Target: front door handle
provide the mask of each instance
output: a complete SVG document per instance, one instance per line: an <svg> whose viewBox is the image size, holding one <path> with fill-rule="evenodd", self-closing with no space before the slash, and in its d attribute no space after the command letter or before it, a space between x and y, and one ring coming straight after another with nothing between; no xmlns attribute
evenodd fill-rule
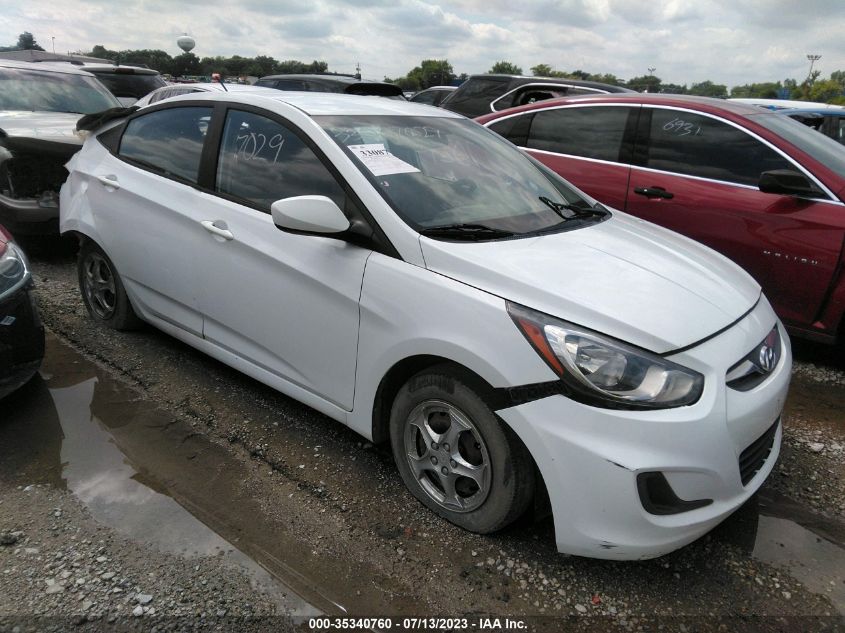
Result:
<svg viewBox="0 0 845 633"><path fill-rule="evenodd" d="M215 222L223 222L219 221L210 221L206 220L200 222L204 229L215 235L223 238L226 240L232 240L234 237L233 233L226 228L224 223L224 227L220 227L215 224Z"/></svg>
<svg viewBox="0 0 845 633"><path fill-rule="evenodd" d="M665 188L657 186L653 186L651 187L638 187L633 190L635 194L646 196L648 198L673 199L674 194L665 190Z"/></svg>
<svg viewBox="0 0 845 633"><path fill-rule="evenodd" d="M108 174L110 175L98 176L95 177L100 183L107 187L114 189L119 189L120 187L117 176L112 174Z"/></svg>

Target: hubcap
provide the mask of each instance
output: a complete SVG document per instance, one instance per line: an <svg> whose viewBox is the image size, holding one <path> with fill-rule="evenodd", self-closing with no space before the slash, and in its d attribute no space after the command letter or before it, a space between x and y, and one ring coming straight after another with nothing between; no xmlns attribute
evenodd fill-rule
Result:
<svg viewBox="0 0 845 633"><path fill-rule="evenodd" d="M89 305L97 317L105 320L110 318L114 313L116 305L116 293L114 276L106 259L95 251L87 255L83 263L83 291Z"/></svg>
<svg viewBox="0 0 845 633"><path fill-rule="evenodd" d="M404 443L408 462L415 477L428 496L445 509L456 512L469 512L479 507L489 494L491 477L489 453L478 429L464 413L449 403L437 400L428 400L415 407L408 416L405 427Z"/></svg>

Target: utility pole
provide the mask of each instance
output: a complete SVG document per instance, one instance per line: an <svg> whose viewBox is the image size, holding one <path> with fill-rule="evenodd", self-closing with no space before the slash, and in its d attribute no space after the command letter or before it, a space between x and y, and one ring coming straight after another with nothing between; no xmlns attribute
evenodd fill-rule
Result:
<svg viewBox="0 0 845 633"><path fill-rule="evenodd" d="M356 78L360 80L361 78L361 71L360 62L356 62Z"/></svg>
<svg viewBox="0 0 845 633"><path fill-rule="evenodd" d="M55 56L55 37L53 36L51 37L52 41L52 47L53 53Z"/></svg>
<svg viewBox="0 0 845 633"><path fill-rule="evenodd" d="M814 63L819 60L822 56L819 54L807 54L806 57L810 62L810 66L807 80L808 82L812 81L812 75Z"/></svg>

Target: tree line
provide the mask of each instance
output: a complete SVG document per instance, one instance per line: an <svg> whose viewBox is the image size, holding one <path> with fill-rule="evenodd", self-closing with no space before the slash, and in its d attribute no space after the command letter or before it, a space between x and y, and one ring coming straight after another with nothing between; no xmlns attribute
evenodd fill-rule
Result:
<svg viewBox="0 0 845 633"><path fill-rule="evenodd" d="M845 104L845 70L836 70L825 80L818 69L801 82L795 79L772 82L759 82L729 87L708 80L687 85L667 83L651 73L624 80L611 73L592 74L582 70L560 71L547 64L541 63L529 68L532 76L587 80L625 87L641 92L657 92L727 98L784 98ZM269 56L244 57L236 55L229 57L218 56L201 58L189 51L173 57L164 50L152 49L114 51L97 44L89 51L78 54L111 60L115 63L146 66L175 77L205 75L217 72L228 77L249 75L259 77L272 74L293 73L319 73L328 71L328 64L324 61L277 60ZM396 84L404 90L416 91L439 85L450 85L468 78L466 73L456 74L448 60L426 59L403 76L392 78L384 77L385 81ZM23 32L15 45L0 47L0 51L21 50L43 50L30 32ZM523 69L514 63L502 60L495 62L487 72L523 75Z"/></svg>

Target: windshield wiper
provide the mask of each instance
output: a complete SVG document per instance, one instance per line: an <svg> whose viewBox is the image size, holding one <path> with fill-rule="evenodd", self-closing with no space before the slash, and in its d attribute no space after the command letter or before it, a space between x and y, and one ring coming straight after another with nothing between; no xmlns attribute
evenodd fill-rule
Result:
<svg viewBox="0 0 845 633"><path fill-rule="evenodd" d="M432 237L443 237L464 240L480 240L501 238L514 236L513 232L488 226L483 224L463 223L452 224L430 227L420 230L421 235Z"/></svg>
<svg viewBox="0 0 845 633"><path fill-rule="evenodd" d="M582 217L598 217L606 215L607 211L600 205L587 208L573 204L567 203L556 202L545 196L538 196L539 200L548 206L565 220Z"/></svg>

